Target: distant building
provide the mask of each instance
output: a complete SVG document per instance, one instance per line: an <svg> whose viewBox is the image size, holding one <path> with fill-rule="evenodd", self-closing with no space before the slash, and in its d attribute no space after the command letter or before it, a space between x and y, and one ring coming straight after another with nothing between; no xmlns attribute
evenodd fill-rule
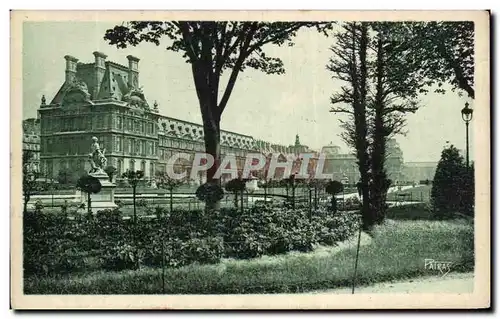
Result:
<svg viewBox="0 0 500 319"><path fill-rule="evenodd" d="M340 181L346 179L351 184L358 182L359 178L359 170L357 164L357 160L354 154L346 153L342 153L340 147L331 143L327 146L322 147L321 153L324 154L325 158L324 170L322 171L326 174L333 174L333 179Z"/></svg>
<svg viewBox="0 0 500 319"><path fill-rule="evenodd" d="M32 156L27 164L30 170L35 171L40 171L40 120L36 118L30 118L23 121L23 148L22 146L23 151L28 151L32 153Z"/></svg>
<svg viewBox="0 0 500 319"><path fill-rule="evenodd" d="M351 184L358 183L360 176L356 156L352 153L342 153L340 148L341 147L331 144L322 148L321 152L325 154L325 160L324 173L333 174L333 179L341 181L342 180L347 180ZM393 138L387 142L387 153L385 165L388 176L393 182L404 180L403 169L403 154L397 142Z"/></svg>
<svg viewBox="0 0 500 319"><path fill-rule="evenodd" d="M201 152L205 150L203 125L180 120L159 114L156 101L151 106L139 85L139 58L128 56L128 66L123 65L106 60L106 54L94 52L94 63L81 63L74 57L66 56L65 81L49 104L42 98L39 110L41 129L41 144L40 169L49 177L55 177L61 169L69 169L77 174L81 174L89 169L88 157L92 135L97 137L110 165L116 167L118 176L128 169L144 171L146 179L152 179L157 171L165 171L168 159L175 153L181 152L188 153ZM275 144L255 139L252 136L221 130L221 154L233 154L237 157L238 168L242 168L247 152L259 152L266 155L273 153L296 153L303 150L309 150L307 146L301 145L297 135L295 145L287 146ZM173 169L189 170L190 165L179 161Z"/></svg>
<svg viewBox="0 0 500 319"><path fill-rule="evenodd" d="M405 178L408 181L417 182L425 180L433 180L437 166L437 162L406 162L404 166L404 170L403 170Z"/></svg>

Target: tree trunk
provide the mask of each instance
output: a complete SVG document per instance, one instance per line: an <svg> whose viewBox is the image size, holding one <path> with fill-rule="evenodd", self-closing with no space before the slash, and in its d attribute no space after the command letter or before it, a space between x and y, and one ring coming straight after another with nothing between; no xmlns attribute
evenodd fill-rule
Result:
<svg viewBox="0 0 500 319"><path fill-rule="evenodd" d="M172 214L173 208L173 190L171 187L170 192L170 211Z"/></svg>
<svg viewBox="0 0 500 319"><path fill-rule="evenodd" d="M91 214L92 214L91 203L91 194L89 191L87 194L87 199L88 213Z"/></svg>
<svg viewBox="0 0 500 319"><path fill-rule="evenodd" d="M366 58L367 54L368 37L367 32L367 24L363 21L360 26L359 47L359 78L356 67L356 35L358 27L353 27L353 54L354 64L353 81L354 96L353 101L355 122L356 140L356 150L360 175L363 188L362 213L363 228L368 231L373 225L373 214L370 209L369 200L370 200L369 191L369 168L368 145L367 139L368 131L366 116L367 77L368 77Z"/></svg>
<svg viewBox="0 0 500 319"><path fill-rule="evenodd" d="M332 210L334 214L337 213L337 203L336 198L334 194L332 194L331 204L332 206Z"/></svg>
<svg viewBox="0 0 500 319"><path fill-rule="evenodd" d="M137 220L136 209L136 186L133 186L133 220L134 224L135 224Z"/></svg>
<svg viewBox="0 0 500 319"><path fill-rule="evenodd" d="M312 190L310 186L308 186L309 190L309 220L313 219L312 218Z"/></svg>
<svg viewBox="0 0 500 319"><path fill-rule="evenodd" d="M204 133L205 147L206 153L212 156L214 160L214 164L208 169L206 175L207 183L214 184L220 186L220 180L213 178L220 164L220 119L218 116L214 116L211 111L202 112L204 127ZM220 210L220 200L213 202L207 202L206 207L207 211ZM211 107L209 106L205 106L202 110Z"/></svg>
<svg viewBox="0 0 500 319"><path fill-rule="evenodd" d="M374 223L380 223L384 220L386 213L387 181L387 177L385 169L386 145L386 135L384 121L384 113L385 109L383 80L384 76L384 68L383 35L381 32L377 44L376 79L376 91L374 105L375 108L373 134L372 135L373 145L371 151L372 188L370 195L370 205L374 215Z"/></svg>
<svg viewBox="0 0 500 319"><path fill-rule="evenodd" d="M243 214L244 210L243 200L244 200L243 190L242 189L240 194L241 210L241 214Z"/></svg>
<svg viewBox="0 0 500 319"><path fill-rule="evenodd" d="M314 206L316 210L318 207L318 189L316 185L314 187Z"/></svg>

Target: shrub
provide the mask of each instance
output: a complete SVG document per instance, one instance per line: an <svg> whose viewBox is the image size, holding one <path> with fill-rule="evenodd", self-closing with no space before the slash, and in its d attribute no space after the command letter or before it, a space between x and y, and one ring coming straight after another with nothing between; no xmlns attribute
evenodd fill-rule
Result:
<svg viewBox="0 0 500 319"><path fill-rule="evenodd" d="M130 220L124 220L121 212L117 209L100 211L96 214L80 214L73 221L63 215L31 212L24 215L24 259L25 275L38 274L55 274L98 267L109 270L135 269L140 264L157 267L163 264L167 267L178 267L193 263L217 263L222 257L245 258L279 254L294 250L299 251L310 251L316 243L330 245L345 239L354 233L358 226L357 214L339 212L335 215L323 208L313 212L314 217L310 218L308 209L296 209L280 208L265 204L240 211L234 208L208 212L201 210L175 210L170 212L160 207L156 208L157 218L149 220L141 219L135 224Z"/></svg>
<svg viewBox="0 0 500 319"><path fill-rule="evenodd" d="M132 269L136 268L138 264L142 261L143 255L140 250L127 243L120 242L115 245L110 246L108 250L103 251L104 255L101 257L102 263L103 268L109 270L117 270Z"/></svg>
<svg viewBox="0 0 500 319"><path fill-rule="evenodd" d="M454 217L454 214L458 212L470 215L473 213L474 190L474 178L473 167L468 169L463 159L458 150L452 145L442 151L441 158L436 169L431 191L431 201L434 207L434 212L436 217L442 219Z"/></svg>
<svg viewBox="0 0 500 319"><path fill-rule="evenodd" d="M222 199L224 194L223 190L219 185L211 183L205 183L197 188L196 192L196 196L199 200L204 202L207 203L213 203L218 201Z"/></svg>
<svg viewBox="0 0 500 319"><path fill-rule="evenodd" d="M359 210L361 203L360 199L357 197L350 197L346 199L345 199L343 207L342 205L343 210Z"/></svg>
<svg viewBox="0 0 500 319"><path fill-rule="evenodd" d="M341 211L333 215L330 211L323 209L319 209L314 212L312 221L315 226L318 239L318 243L325 245L334 245L335 243L343 241L354 235L360 226L360 215L357 213Z"/></svg>
<svg viewBox="0 0 500 319"><path fill-rule="evenodd" d="M37 200L34 205L35 211L35 212L40 213L41 213L44 207L44 205L41 200Z"/></svg>

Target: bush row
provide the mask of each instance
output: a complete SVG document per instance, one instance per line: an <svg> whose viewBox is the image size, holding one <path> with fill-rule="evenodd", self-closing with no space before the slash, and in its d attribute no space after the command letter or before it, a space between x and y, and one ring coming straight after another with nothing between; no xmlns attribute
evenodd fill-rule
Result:
<svg viewBox="0 0 500 319"><path fill-rule="evenodd" d="M306 209L279 208L268 206L257 206L240 212L236 209L223 209L210 213L200 210L176 210L169 212L160 206L154 210L158 218L148 220L140 218L137 223L122 218L122 213L118 210L109 210L101 211L94 215L85 214L71 220L65 213L53 214L39 212L30 212L24 215L24 265L25 275L66 273L80 270L101 269L113 270L134 269L142 265L155 266L178 267L193 263L209 264L219 262L221 258L250 258L266 255L279 254L294 250L299 251L310 251L315 244L332 245L354 234L359 224L358 215L341 211L334 215L324 208L315 210L312 214Z"/></svg>

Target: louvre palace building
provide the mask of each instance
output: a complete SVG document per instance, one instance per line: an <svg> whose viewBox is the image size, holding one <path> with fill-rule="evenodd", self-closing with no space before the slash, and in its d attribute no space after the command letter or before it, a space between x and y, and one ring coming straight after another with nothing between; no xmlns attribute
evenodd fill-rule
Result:
<svg viewBox="0 0 500 319"><path fill-rule="evenodd" d="M55 178L60 170L67 169L78 175L89 169L88 156L93 136L97 137L107 159L107 165L114 166L118 177L127 169L144 171L146 180L154 177L156 171L165 170L167 161L176 152L192 153L204 151L204 134L202 125L172 118L159 114L157 102L149 102L139 87L139 58L128 55L128 66L105 60L108 56L99 52L93 52L94 58L92 63L82 63L75 57L65 56L65 81L50 102L43 95L38 112L40 124L40 172L49 178ZM221 130L221 154L236 154L238 168L242 167L247 153L252 152L289 154L290 153L311 152L307 146L300 145L297 135L295 145L287 146L274 144L253 138L252 136ZM187 163L183 163L187 167L178 167L182 169L188 169Z"/></svg>

